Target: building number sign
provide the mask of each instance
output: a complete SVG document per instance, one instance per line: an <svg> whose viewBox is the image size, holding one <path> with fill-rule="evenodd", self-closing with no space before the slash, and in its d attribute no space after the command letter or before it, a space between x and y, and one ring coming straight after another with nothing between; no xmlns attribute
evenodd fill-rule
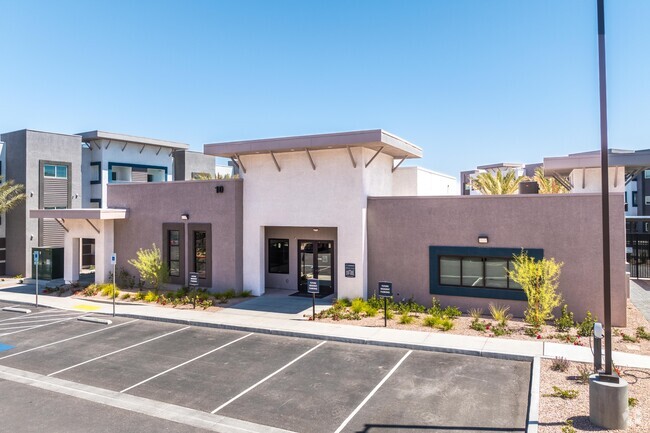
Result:
<svg viewBox="0 0 650 433"><path fill-rule="evenodd" d="M215 186L215 189L216 193L223 193L224 191L224 186L222 185L217 185L219 186Z"/></svg>

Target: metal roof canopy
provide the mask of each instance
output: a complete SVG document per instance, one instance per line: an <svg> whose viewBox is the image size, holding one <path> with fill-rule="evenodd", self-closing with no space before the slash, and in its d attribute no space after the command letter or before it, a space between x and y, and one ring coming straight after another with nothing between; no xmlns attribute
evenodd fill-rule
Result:
<svg viewBox="0 0 650 433"><path fill-rule="evenodd" d="M72 219L101 220L111 220L126 219L128 215L128 209L123 209L111 208L107 209L93 208L84 208L80 209L34 209L30 210L30 218Z"/></svg>
<svg viewBox="0 0 650 433"><path fill-rule="evenodd" d="M162 140L128 135L95 130L76 134L82 136L82 141L87 142L102 140L108 140L116 142L129 143L162 147L173 149L190 149L188 144Z"/></svg>
<svg viewBox="0 0 650 433"><path fill-rule="evenodd" d="M407 141L380 129L372 130L287 137L206 144L203 149L205 154L228 158L238 158L242 155L278 153L335 149L342 149L354 147L365 147L391 156L400 159L422 158L422 149Z"/></svg>
<svg viewBox="0 0 650 433"><path fill-rule="evenodd" d="M550 157L544 158L544 172L545 176L568 176L574 169L593 168L600 168L600 151L594 151L592 152L577 153L561 157ZM612 167L620 166L625 167L626 177L632 177L644 170L650 168L650 149L634 151L630 150L610 149L608 153L609 155L609 166Z"/></svg>

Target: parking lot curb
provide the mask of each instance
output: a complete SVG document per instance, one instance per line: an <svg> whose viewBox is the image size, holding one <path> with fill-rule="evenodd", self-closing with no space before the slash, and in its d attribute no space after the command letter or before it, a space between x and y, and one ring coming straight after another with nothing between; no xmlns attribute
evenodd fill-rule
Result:
<svg viewBox="0 0 650 433"><path fill-rule="evenodd" d="M531 364L531 368L528 411L526 426L526 433L538 433L539 417L540 393L541 371L541 358L535 356Z"/></svg>
<svg viewBox="0 0 650 433"><path fill-rule="evenodd" d="M128 313L119 313L115 315L121 317L186 325L256 333L292 337L332 341L346 343L359 344L424 351L484 357L488 358L532 362L536 356L519 354L440 346L435 346L410 343L402 343L394 341L389 341L332 335L307 332L292 331L280 329L206 322L144 315ZM96 314L108 314L110 313L98 312Z"/></svg>

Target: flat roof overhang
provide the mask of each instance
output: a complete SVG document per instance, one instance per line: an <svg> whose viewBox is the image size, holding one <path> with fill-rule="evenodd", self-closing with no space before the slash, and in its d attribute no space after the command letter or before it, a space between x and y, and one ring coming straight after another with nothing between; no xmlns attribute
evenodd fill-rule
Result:
<svg viewBox="0 0 650 433"><path fill-rule="evenodd" d="M243 155L277 153L311 150L344 149L354 147L363 147L375 150L399 159L422 158L422 149L407 141L383 130L382 129L370 130L288 137L204 144L204 154L227 158L237 158Z"/></svg>
<svg viewBox="0 0 650 433"><path fill-rule="evenodd" d="M600 168L600 152L596 151L567 155L569 156L544 158L544 172L545 176L553 176L555 175L567 177L574 169ZM635 151L627 150L609 149L609 167L625 167L625 171L628 176L635 175L644 170L650 167L650 149Z"/></svg>
<svg viewBox="0 0 650 433"><path fill-rule="evenodd" d="M68 219L102 220L111 220L126 219L128 216L128 209L119 209L111 208L107 209L91 208L83 208L81 209L34 209L30 210L30 218L37 218Z"/></svg>
<svg viewBox="0 0 650 433"><path fill-rule="evenodd" d="M109 140L117 142L129 143L162 147L179 150L190 149L188 144L162 140L121 134L95 130L76 134L82 136L82 141L87 142L102 140Z"/></svg>

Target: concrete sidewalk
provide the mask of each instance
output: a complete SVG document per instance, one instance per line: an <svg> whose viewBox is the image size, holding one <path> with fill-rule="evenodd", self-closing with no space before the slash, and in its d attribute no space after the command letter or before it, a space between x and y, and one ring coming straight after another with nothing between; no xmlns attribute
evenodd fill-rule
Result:
<svg viewBox="0 0 650 433"><path fill-rule="evenodd" d="M287 312L279 312L273 306L272 296L246 300L234 307L226 308L218 312L208 312L201 310L185 310L163 307L153 304L117 303L116 315L121 316L247 331L254 332L368 344L500 358L529 360L535 357L553 358L563 357L569 360L588 363L593 361L593 356L590 348L542 341L529 341L448 334L440 332L428 332L366 327L308 321L311 312L311 299L282 296L281 302L294 304L292 308L285 308ZM39 304L47 307L104 314L112 314L112 303L65 297L39 295ZM0 301L25 304L34 304L34 286L25 285L20 288L0 288ZM650 369L650 356L619 352L614 352L613 359L616 365L621 366ZM317 311L328 307L329 301L320 300ZM261 308L254 308L256 303Z"/></svg>

